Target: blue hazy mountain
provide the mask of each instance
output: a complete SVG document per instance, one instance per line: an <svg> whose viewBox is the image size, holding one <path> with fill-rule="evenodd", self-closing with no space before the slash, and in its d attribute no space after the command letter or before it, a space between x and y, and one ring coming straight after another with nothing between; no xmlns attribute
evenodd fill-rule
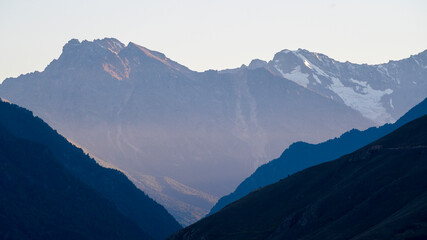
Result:
<svg viewBox="0 0 427 240"><path fill-rule="evenodd" d="M427 114L427 98L403 116L395 124L387 124L383 126L370 128L364 131L354 130L345 133L339 137L324 142L319 144L311 144L303 142L296 142L283 152L280 157L268 163L261 166L250 176L239 185L234 192L221 198L215 206L211 210L210 214L215 213L230 203L239 199L251 192L259 188L276 182L294 173L309 167L325 162L333 160L344 155L352 152L384 136L410 121Z"/></svg>
<svg viewBox="0 0 427 240"><path fill-rule="evenodd" d="M0 85L0 96L33 112L68 139L88 152L98 161L121 170L141 189L167 208L181 224L189 224L206 215L219 197L230 192L246 177L262 164L278 155L294 141L320 142L339 135L352 128L365 129L377 124L340 100L324 95L300 85L266 68L241 68L231 71L217 71L195 72L168 58L163 54L132 43L125 45L115 39L107 38L102 40L86 41L71 40L65 45L59 58L54 60L42 71L7 79ZM397 98L392 101L396 106L400 103Z"/></svg>
<svg viewBox="0 0 427 240"><path fill-rule="evenodd" d="M320 164L291 175L278 182L252 192L221 210L178 232L171 236L171 240L213 239L220 240L255 240L304 239L308 240L323 239L335 240L348 239L427 239L427 114L404 125L382 138L362 148L335 160Z"/></svg>
<svg viewBox="0 0 427 240"><path fill-rule="evenodd" d="M99 237L91 237L98 231L108 238L113 239L130 238L135 239L144 238L144 234L136 238L138 232L142 234L146 233L154 239L162 239L181 228L177 221L160 205L154 201L133 185L124 174L116 170L102 167L80 149L73 145L51 128L39 118L33 116L31 112L16 105L0 101L0 124L3 136L1 155L2 177L2 210L8 212L7 217L1 214L3 226L8 226L4 236L7 240L9 226L12 235L17 234L26 234L30 236L35 234L36 238L67 239L67 231L71 231L68 239L94 239ZM41 231L39 236L32 231ZM27 235L22 235L22 240ZM77 235L81 231L82 236ZM5 220L11 218L9 222ZM80 226L78 220L82 222Z"/></svg>

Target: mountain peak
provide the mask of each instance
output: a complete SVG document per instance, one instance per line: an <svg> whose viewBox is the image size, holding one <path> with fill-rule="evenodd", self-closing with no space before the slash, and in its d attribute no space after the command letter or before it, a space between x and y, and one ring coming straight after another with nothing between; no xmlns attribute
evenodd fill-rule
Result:
<svg viewBox="0 0 427 240"><path fill-rule="evenodd" d="M70 40L66 43L70 45L75 45L80 44L80 41L77 39L74 38Z"/></svg>
<svg viewBox="0 0 427 240"><path fill-rule="evenodd" d="M143 52L146 56L153 58L166 64L168 59L167 58L164 54L159 52L153 51L145 47L139 45L132 42L129 42L127 48L134 48L138 49L138 50Z"/></svg>
<svg viewBox="0 0 427 240"><path fill-rule="evenodd" d="M64 52L75 49L76 47L80 46L81 43L80 42L78 39L74 39L74 38L70 40L63 46L63 52Z"/></svg>
<svg viewBox="0 0 427 240"><path fill-rule="evenodd" d="M273 61L278 62L278 61L285 62L290 61L294 61L298 59L298 54L299 54L303 51L302 49L294 50L285 49L278 52L276 53L273 58Z"/></svg>
<svg viewBox="0 0 427 240"><path fill-rule="evenodd" d="M118 40L114 38L105 38L103 39L96 39L92 41L84 40L81 42L77 39L72 39L67 42L64 46L63 49L63 53L70 53L75 52L82 48L89 49L94 49L99 48L106 49L113 53L117 54L119 51L125 47L125 45Z"/></svg>
<svg viewBox="0 0 427 240"><path fill-rule="evenodd" d="M142 46L132 42L129 42L125 49L122 53L121 55L124 56L130 54L130 56L132 56L143 59L144 58L147 60L154 60L153 63L160 63L170 69L173 69L182 72L191 73L189 72L193 72L186 67L181 65L166 57L166 55L160 52L154 51Z"/></svg>
<svg viewBox="0 0 427 240"><path fill-rule="evenodd" d="M293 52L293 51L288 49L284 49L282 50L276 54L287 54Z"/></svg>
<svg viewBox="0 0 427 240"><path fill-rule="evenodd" d="M267 67L268 62L259 59L255 59L251 61L248 67L250 69L255 69L260 68Z"/></svg>
<svg viewBox="0 0 427 240"><path fill-rule="evenodd" d="M118 40L114 38L105 38L100 40L98 39L94 40L94 44L95 43L102 47L107 49L116 54L126 46Z"/></svg>
<svg viewBox="0 0 427 240"><path fill-rule="evenodd" d="M162 53L151 50L130 41L127 46L115 38L105 38L101 39L96 39L92 41L85 40L81 41L77 39L72 39L64 45L62 53L58 59L51 62L45 70L54 71L55 68L59 71L80 69L79 72L89 71L94 67L99 70L106 72L114 78L120 80L129 78L130 66L134 65L133 72L144 71L147 69L153 69L154 65L159 66L163 65L169 69L189 73L189 69L169 59Z"/></svg>
<svg viewBox="0 0 427 240"><path fill-rule="evenodd" d="M295 51L300 53L303 52L311 52L305 49L299 48Z"/></svg>

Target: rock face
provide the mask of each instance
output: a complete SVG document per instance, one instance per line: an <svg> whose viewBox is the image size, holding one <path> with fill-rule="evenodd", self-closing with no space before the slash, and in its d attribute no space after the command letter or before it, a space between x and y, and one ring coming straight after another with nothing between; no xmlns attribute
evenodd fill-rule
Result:
<svg viewBox="0 0 427 240"><path fill-rule="evenodd" d="M406 124L390 134L352 153L333 161L317 165L294 174L276 183L257 190L217 212L174 234L168 239L175 240L209 239L224 240L249 239L253 240L304 239L310 240L319 239L339 240L344 239L427 239L427 231L427 115Z"/></svg>
<svg viewBox="0 0 427 240"><path fill-rule="evenodd" d="M238 186L235 191L221 198L210 211L211 215L227 205L243 197L256 189L267 186L287 177L289 175L320 163L330 161L352 152L390 133L408 122L427 114L427 98L413 108L396 122L392 124L387 124L380 127L373 127L363 131L353 130L345 133L341 136L318 144L313 144L302 142L293 143L289 148L284 151L280 157L269 162L261 166Z"/></svg>
<svg viewBox="0 0 427 240"><path fill-rule="evenodd" d="M310 88L310 83L306 87L294 82L295 78L285 79L280 72L287 73L281 66L290 61L276 62L280 71L262 61L253 62L252 67L244 67L227 71L217 71L195 72L169 59L162 54L131 43L126 46L115 39L104 39L91 42L72 40L64 46L62 55L42 71L4 80L0 87L0 96L33 111L71 141L84 148L99 160L123 170L134 180L137 185L166 207L183 224L190 224L207 213L218 197L232 191L238 183L263 163L278 156L285 147L296 141L319 142L338 135L352 128L363 129L383 121L390 121L404 112L399 109L410 108L411 101L403 97L392 98L396 113L386 112L383 118L366 118L350 104L329 90L330 95ZM360 82L364 82L377 91L394 92L381 95L378 105L389 103L387 96L399 92L386 84L402 76L389 73L392 77L379 80L353 77ZM326 85L327 80L321 75L319 79ZM303 65L299 67L303 73L308 70ZM419 80L421 91L427 92ZM402 86L407 84L406 80L400 80ZM309 69L315 69L313 60ZM340 79L346 87L346 80ZM294 63L289 62L291 69Z"/></svg>

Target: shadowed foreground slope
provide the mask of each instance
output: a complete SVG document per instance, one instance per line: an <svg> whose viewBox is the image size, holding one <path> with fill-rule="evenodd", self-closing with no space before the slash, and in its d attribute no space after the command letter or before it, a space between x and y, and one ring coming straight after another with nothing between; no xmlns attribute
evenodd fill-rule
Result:
<svg viewBox="0 0 427 240"><path fill-rule="evenodd" d="M331 162L324 163L297 173L276 183L253 192L216 213L176 233L169 239L328 239L427 239L427 115L405 125L388 135L352 153Z"/></svg>
<svg viewBox="0 0 427 240"><path fill-rule="evenodd" d="M86 186L71 175L66 169L62 167L45 146L37 143L16 138L10 134L0 125L0 239L152 239L133 222L122 215L113 204L104 198L97 192Z"/></svg>
<svg viewBox="0 0 427 240"><path fill-rule="evenodd" d="M327 141L317 144L312 144L304 142L296 142L283 152L281 156L259 167L252 175L247 178L237 187L235 191L221 198L211 210L210 214L217 212L224 207L234 201L238 200L254 190L276 182L294 173L318 164L336 159L344 155L352 152L392 132L405 124L426 114L427 114L427 98L418 104L409 111L396 122L392 124L387 124L380 127L374 127L361 131L354 129L345 133L338 138L331 139Z"/></svg>
<svg viewBox="0 0 427 240"><path fill-rule="evenodd" d="M181 228L174 218L161 206L147 196L130 182L124 174L116 170L104 168L100 166L91 158L80 149L74 146L40 119L36 117L29 111L15 105L0 101L0 124L9 132L18 138L38 143L46 146L47 148L63 167L77 179L95 191L115 205L119 212L133 221L144 231L156 239L163 239Z"/></svg>

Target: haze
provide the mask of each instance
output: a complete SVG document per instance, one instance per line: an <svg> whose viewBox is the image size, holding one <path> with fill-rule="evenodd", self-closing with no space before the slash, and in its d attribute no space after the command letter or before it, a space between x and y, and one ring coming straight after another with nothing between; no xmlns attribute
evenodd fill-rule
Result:
<svg viewBox="0 0 427 240"><path fill-rule="evenodd" d="M427 2L421 0L399 1L317 1L313 0L299 1L268 0L260 1L236 0L198 1L194 0L174 1L113 1L109 0L101 1L56 1L42 0L38 1L2 0L0 4L0 82L7 78L37 70L42 71L53 59L58 57L64 44L72 38L91 40L106 37L115 37L126 43L131 41L162 52L169 57L194 70L221 69L248 64L251 59L258 58L267 60L272 59L273 54L283 49L294 49L301 48L323 53L337 60L372 64L385 62L391 59L401 59L417 53L427 48Z"/></svg>

